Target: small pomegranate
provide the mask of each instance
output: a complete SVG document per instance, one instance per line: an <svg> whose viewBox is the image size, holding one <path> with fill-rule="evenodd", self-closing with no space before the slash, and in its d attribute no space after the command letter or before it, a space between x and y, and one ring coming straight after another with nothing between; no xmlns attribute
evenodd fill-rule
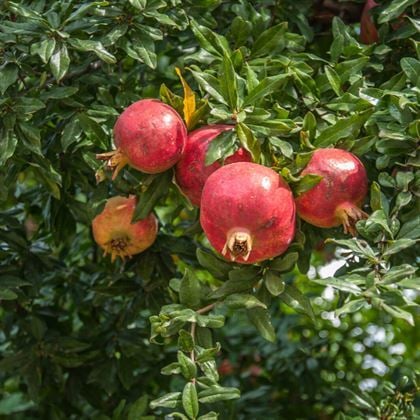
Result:
<svg viewBox="0 0 420 420"><path fill-rule="evenodd" d="M103 211L93 219L92 224L94 238L97 244L104 250L104 254L110 254L112 262L118 257L124 258L140 253L152 245L156 238L157 234L157 219L153 214L149 214L145 219L132 223L131 222L137 202L136 197L132 196L128 197L116 196L108 200Z"/></svg>
<svg viewBox="0 0 420 420"><path fill-rule="evenodd" d="M117 120L114 129L114 142L117 148L113 151L96 155L97 159L106 160L108 168L114 170L113 180L122 168L127 164L142 172L153 174L163 172L173 166L180 158L184 150L187 134L186 128L182 119L174 109L158 100L152 99L144 99L136 102L126 108Z"/></svg>
<svg viewBox="0 0 420 420"><path fill-rule="evenodd" d="M366 0L362 13L360 23L360 40L366 44L370 44L375 43L379 41L379 37L377 29L370 13L371 10L379 5L373 0Z"/></svg>
<svg viewBox="0 0 420 420"><path fill-rule="evenodd" d="M349 233L355 236L355 222L368 216L359 208L367 194L368 184L366 171L363 165L357 157L351 153L340 149L330 148L328 149L319 149L314 152L311 159L302 174L314 174L324 177L315 187L303 193L296 199L297 211L300 217L307 222L317 227L328 228L343 225L345 233Z"/></svg>
<svg viewBox="0 0 420 420"><path fill-rule="evenodd" d="M220 134L225 131L235 128L230 125L209 125L196 130L189 134L183 156L176 166L176 180L180 188L195 206L199 207L201 198L202 190L207 179L212 173L222 166L220 162L214 162L213 164L206 166L205 161L206 153L211 142ZM245 149L241 148L232 155L227 158L223 163L226 164L243 161L252 161L251 155Z"/></svg>
<svg viewBox="0 0 420 420"><path fill-rule="evenodd" d="M209 176L202 193L200 222L213 248L224 256L240 263L250 264L268 259L281 254L287 249L293 239L295 231L295 205L292 194L288 186L276 172L269 168L258 164L246 162L239 162L230 164L222 167Z"/></svg>

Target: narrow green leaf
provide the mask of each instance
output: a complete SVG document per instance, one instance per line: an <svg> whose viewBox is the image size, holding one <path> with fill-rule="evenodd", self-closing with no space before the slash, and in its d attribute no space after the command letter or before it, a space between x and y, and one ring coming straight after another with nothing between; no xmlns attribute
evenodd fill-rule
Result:
<svg viewBox="0 0 420 420"><path fill-rule="evenodd" d="M131 405L128 411L127 420L138 420L141 416L145 414L148 406L148 399L147 395L144 395L139 398L132 404Z"/></svg>
<svg viewBox="0 0 420 420"><path fill-rule="evenodd" d="M283 48L286 42L284 35L287 29L287 22L282 22L265 30L256 40L252 48L251 53L252 57L256 57L261 56L266 54L270 54Z"/></svg>
<svg viewBox="0 0 420 420"><path fill-rule="evenodd" d="M179 295L181 304L193 309L197 308L200 304L200 285L199 281L192 271L187 268L181 281L180 286Z"/></svg>
<svg viewBox="0 0 420 420"><path fill-rule="evenodd" d="M412 57L405 57L401 59L401 67L408 78L414 86L420 88L420 61Z"/></svg>
<svg viewBox="0 0 420 420"><path fill-rule="evenodd" d="M298 196L307 191L308 191L313 188L320 183L324 176L312 174L307 174L300 178L298 182L292 184L292 188L295 195L296 196Z"/></svg>
<svg viewBox="0 0 420 420"><path fill-rule="evenodd" d="M50 60L50 67L53 75L58 82L64 77L68 70L70 63L70 59L66 45L63 44L59 47L57 47Z"/></svg>
<svg viewBox="0 0 420 420"><path fill-rule="evenodd" d="M370 110L359 114L355 114L349 117L338 120L335 124L323 130L318 136L315 140L314 144L318 147L326 147L331 145L335 145L339 140L347 138L353 136L353 137L357 136L359 131L363 125L372 113L372 111Z"/></svg>
<svg viewBox="0 0 420 420"><path fill-rule="evenodd" d="M276 342L276 335L273 327L271 323L269 312L268 313L267 309L257 307L257 308L248 309L247 313L249 318L252 323L257 329L263 338L271 342Z"/></svg>
<svg viewBox="0 0 420 420"><path fill-rule="evenodd" d="M393 241L388 241L388 245L384 253L383 254L384 258L395 254L398 253L403 250L416 244L417 242L418 241L412 239L404 238L405 239L400 239Z"/></svg>
<svg viewBox="0 0 420 420"><path fill-rule="evenodd" d="M341 81L339 76L335 70L331 67L329 66L325 66L325 73L330 84L330 85L337 96L341 96Z"/></svg>
<svg viewBox="0 0 420 420"><path fill-rule="evenodd" d="M226 101L229 105L232 111L238 110L238 91L236 75L234 67L230 57L225 53L223 56L221 67L221 75L219 76L221 91Z"/></svg>
<svg viewBox="0 0 420 420"><path fill-rule="evenodd" d="M268 77L265 78L249 91L248 95L244 99L243 107L250 105L254 105L261 99L271 94L277 93L277 92L281 86L285 85L285 84L290 76L289 74L280 74L280 75ZM253 80L247 83L255 84L255 81Z"/></svg>
<svg viewBox="0 0 420 420"><path fill-rule="evenodd" d="M280 272L285 272L289 271L293 268L299 257L299 254L296 252L289 252L287 255L283 256L276 257L270 264L269 266L271 270L274 270Z"/></svg>
<svg viewBox="0 0 420 420"><path fill-rule="evenodd" d="M185 386L182 395L182 401L183 407L186 413L191 419L195 419L199 412L199 406L197 392L195 384L188 382Z"/></svg>
<svg viewBox="0 0 420 420"><path fill-rule="evenodd" d="M54 52L56 46L56 42L55 38L48 38L38 43L35 43L31 45L31 54L38 54L42 61L46 64L47 64L51 57Z"/></svg>
<svg viewBox="0 0 420 420"><path fill-rule="evenodd" d="M197 248L196 255L199 263L215 277L221 279L227 278L229 271L233 268L230 264L220 259L215 255L200 248Z"/></svg>
<svg viewBox="0 0 420 420"><path fill-rule="evenodd" d="M10 63L0 68L0 94L4 94L9 87L15 83L18 78L18 75L19 69L17 65Z"/></svg>
<svg viewBox="0 0 420 420"><path fill-rule="evenodd" d="M244 294L238 293L236 294L232 294L227 297L224 301L225 305L232 309L249 309L253 308L258 307L266 308L266 305L262 302L255 296L250 294Z"/></svg>
<svg viewBox="0 0 420 420"><path fill-rule="evenodd" d="M178 351L178 361L181 371L181 372L185 379L190 380L196 377L197 373L197 368L194 362L189 358L181 351Z"/></svg>
<svg viewBox="0 0 420 420"><path fill-rule="evenodd" d="M265 273L264 277L265 285L268 291L274 296L278 296L283 292L285 288L285 284L281 277L277 272L270 270L269 270Z"/></svg>
<svg viewBox="0 0 420 420"><path fill-rule="evenodd" d="M291 285L286 285L284 292L280 294L280 298L283 302L297 311L303 313L307 315L315 322L315 315L310 301L308 297L300 292L295 286Z"/></svg>
<svg viewBox="0 0 420 420"><path fill-rule="evenodd" d="M239 139L243 147L250 152L254 162L257 163L259 162L261 154L261 146L260 144L249 127L243 123L238 123L236 126L236 132Z"/></svg>
<svg viewBox="0 0 420 420"><path fill-rule="evenodd" d="M116 63L116 58L112 54L107 51L100 41L89 40L85 40L74 38L70 38L69 42L72 47L81 51L86 51L86 52L90 51L95 53L99 58L107 63L113 64Z"/></svg>
<svg viewBox="0 0 420 420"><path fill-rule="evenodd" d="M216 385L208 388L199 392L198 396L201 403L212 403L220 401L223 401L240 398L240 393L237 388L223 387Z"/></svg>
<svg viewBox="0 0 420 420"><path fill-rule="evenodd" d="M405 10L409 6L413 4L417 3L417 0L393 0L381 13L378 19L378 23L381 24L387 22L400 16Z"/></svg>
<svg viewBox="0 0 420 420"><path fill-rule="evenodd" d="M180 405L182 401L181 396L181 392L173 392L165 395L150 402L150 406L153 410L154 409L158 407L173 408L175 408Z"/></svg>
<svg viewBox="0 0 420 420"><path fill-rule="evenodd" d="M225 158L231 155L235 152L236 147L235 146L237 138L233 130L227 130L229 131L224 131L211 141L206 153L205 165L208 166L220 159Z"/></svg>
<svg viewBox="0 0 420 420"><path fill-rule="evenodd" d="M172 170L170 170L165 172L154 177L153 181L149 185L146 190L141 192L138 197L138 203L135 210L133 217L132 223L147 217L160 199L162 197L166 195L172 180Z"/></svg>
<svg viewBox="0 0 420 420"><path fill-rule="evenodd" d="M404 320L408 323L413 326L415 325L413 315L397 306L392 305L388 305L382 302L380 306L383 309L395 318L399 318Z"/></svg>

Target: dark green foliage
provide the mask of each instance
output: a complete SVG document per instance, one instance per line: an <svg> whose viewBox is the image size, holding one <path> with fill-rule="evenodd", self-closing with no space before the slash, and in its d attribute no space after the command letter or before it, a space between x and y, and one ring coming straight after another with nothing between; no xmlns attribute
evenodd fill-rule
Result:
<svg viewBox="0 0 420 420"><path fill-rule="evenodd" d="M0 419L152 419L167 416L184 419L366 419L413 419L418 405L418 307L419 279L417 270L420 232L419 175L419 62L418 7L415 1L382 0L372 14L378 23L381 43L367 46L357 40L361 1L355 1L350 16L339 1L336 9L324 9L320 1L131 0L86 2L38 0L0 3ZM256 266L242 266L222 260L211 251L198 223L198 215L172 182L173 171L150 176L125 168L113 183L94 154L112 149L112 128L122 109L142 97L160 97L182 113L182 88L174 68L179 67L196 94L197 106L191 126L220 122L236 125L211 144L206 163L222 160L242 145L256 161L279 171L297 195L315 186L320 177L300 175L315 148L333 146L352 151L361 158L369 173L370 191L364 207L370 218L357 223L358 238L348 238L340 229L320 230L299 221L296 237L286 254ZM134 194L141 198L134 217L141 220L153 208L160 221L159 237L151 248L129 260L112 264L94 243L89 226L109 196ZM346 263L333 273L324 276L325 267L335 257ZM319 18L325 12L338 15L326 22Z"/></svg>

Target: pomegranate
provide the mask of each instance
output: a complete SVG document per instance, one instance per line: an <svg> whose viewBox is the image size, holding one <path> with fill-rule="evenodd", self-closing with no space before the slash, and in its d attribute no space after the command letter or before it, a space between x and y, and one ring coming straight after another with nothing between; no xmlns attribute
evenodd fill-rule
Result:
<svg viewBox="0 0 420 420"><path fill-rule="evenodd" d="M114 129L114 142L117 148L113 151L96 155L97 159L106 160L108 168L113 169L113 180L122 168L127 164L142 172L153 174L162 172L173 166L180 158L184 150L187 134L186 128L182 119L174 109L158 100L152 99L144 99L134 103L124 110L117 120Z"/></svg>
<svg viewBox="0 0 420 420"><path fill-rule="evenodd" d="M303 193L296 199L297 211L300 217L307 222L317 227L328 228L343 225L345 233L349 233L355 236L355 222L368 216L358 207L362 204L367 193L368 183L366 171L363 165L357 157L348 151L332 148L327 149L319 149L314 152L311 159L302 174L314 174L324 177L315 187Z"/></svg>
<svg viewBox="0 0 420 420"><path fill-rule="evenodd" d="M294 236L295 230L295 205L292 194L288 186L276 172L269 168L258 164L246 162L237 162L222 167L209 176L202 193L200 222L213 248L224 256L240 263L250 264L268 259L281 254L288 248Z"/></svg>
<svg viewBox="0 0 420 420"><path fill-rule="evenodd" d="M145 219L132 223L131 222L137 202L136 196L125 197L119 196L115 196L108 200L103 211L95 217L92 223L93 233L94 238L97 244L104 250L104 254L110 254L112 262L118 257L124 258L140 253L152 245L156 238L157 234L157 219L153 214L149 214Z"/></svg>
<svg viewBox="0 0 420 420"><path fill-rule="evenodd" d="M187 139L187 142L183 156L176 166L176 180L180 188L195 206L199 207L201 198L202 190L207 179L212 173L222 166L220 162L214 162L213 164L206 166L205 161L206 153L211 142L220 134L225 131L235 128L230 125L209 125L196 130L190 133ZM242 161L252 161L251 155L245 149L241 148L232 155L227 158L224 162L226 164Z"/></svg>
<svg viewBox="0 0 420 420"><path fill-rule="evenodd" d="M379 41L379 37L377 29L370 13L371 10L379 5L373 0L366 0L362 13L360 23L360 38L362 42L366 44L370 44L375 43Z"/></svg>

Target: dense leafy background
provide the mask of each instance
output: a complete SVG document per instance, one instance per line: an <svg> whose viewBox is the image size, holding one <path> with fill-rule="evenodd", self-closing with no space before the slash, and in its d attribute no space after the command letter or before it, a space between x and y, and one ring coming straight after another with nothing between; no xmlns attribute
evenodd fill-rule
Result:
<svg viewBox="0 0 420 420"><path fill-rule="evenodd" d="M293 1L147 0L80 2L40 0L2 3L0 29L0 301L0 417L22 419L153 419L175 411L191 418L215 419L218 412L223 419L290 418L360 418L403 419L412 417L416 406L419 330L413 327L418 314L418 240L420 236L418 123L419 73L418 5L412 0L383 0L373 13L381 36L378 45L363 45L358 39L361 2ZM150 177L128 169L112 183L94 154L112 148L112 127L121 110L141 97L160 97L182 112L182 88L174 68L178 67L197 95L198 108L190 126L219 121L236 123L236 131L215 141L206 158L210 162L228 155L241 144L251 151L255 160L280 171L297 195L317 181L298 176L314 148L336 145L359 155L368 169L371 190L364 208L371 216L358 224L359 239L346 238L340 229L321 231L302 223L288 254L259 266L242 268L215 258L200 230L197 210L192 209L171 182L172 172ZM124 263L111 264L93 243L89 224L110 195L134 193L141 197L136 217L142 217L153 207L160 220L160 235L151 249ZM334 273L324 267L337 258L346 263ZM194 343L196 360L188 358Z"/></svg>

